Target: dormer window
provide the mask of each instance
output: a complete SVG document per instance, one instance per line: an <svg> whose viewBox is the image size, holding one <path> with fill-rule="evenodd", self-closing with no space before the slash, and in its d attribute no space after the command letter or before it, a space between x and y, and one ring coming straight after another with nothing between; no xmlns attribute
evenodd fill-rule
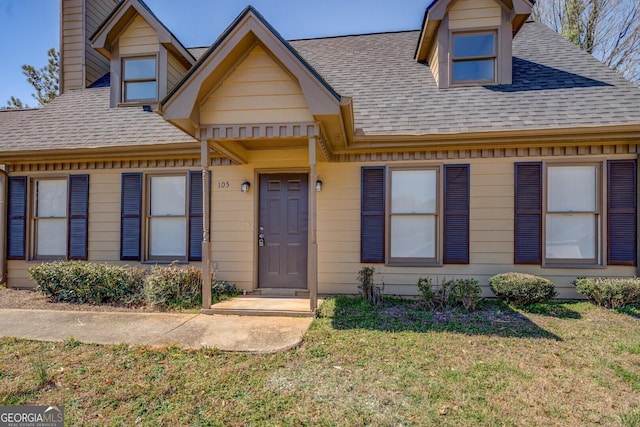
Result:
<svg viewBox="0 0 640 427"><path fill-rule="evenodd" d="M496 46L497 32L492 31L490 32L475 32L453 33L452 37L453 45L453 50L451 58L452 64L452 84L478 83L492 83L496 81L496 59L497 61Z"/></svg>
<svg viewBox="0 0 640 427"><path fill-rule="evenodd" d="M155 56L147 57L124 58L122 64L123 68L122 91L123 102L127 103L131 103L151 101L157 101L158 97L157 72L157 60Z"/></svg>

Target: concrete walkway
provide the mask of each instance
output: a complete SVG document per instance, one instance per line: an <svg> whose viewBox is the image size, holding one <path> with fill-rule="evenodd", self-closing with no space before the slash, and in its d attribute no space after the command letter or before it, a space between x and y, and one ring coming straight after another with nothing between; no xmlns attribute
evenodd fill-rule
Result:
<svg viewBox="0 0 640 427"><path fill-rule="evenodd" d="M123 343L137 345L164 346L173 344L183 347L196 349L205 347L228 351L266 353L282 351L298 345L312 322L313 318L289 317L275 317L186 314L106 312L0 309L0 336L46 341L63 341L72 337L76 340L84 343L107 344L119 344Z"/></svg>

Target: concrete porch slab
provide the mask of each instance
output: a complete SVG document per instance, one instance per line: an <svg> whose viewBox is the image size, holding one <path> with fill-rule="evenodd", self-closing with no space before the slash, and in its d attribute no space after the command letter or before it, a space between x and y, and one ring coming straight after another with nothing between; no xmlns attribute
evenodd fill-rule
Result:
<svg viewBox="0 0 640 427"><path fill-rule="evenodd" d="M267 316L290 317L314 317L316 313L311 311L310 306L310 300L307 298L284 296L261 296L247 295L232 298L215 304L209 309L205 309L201 310L202 314L211 314L247 316ZM321 305L321 300L319 300L317 305Z"/></svg>

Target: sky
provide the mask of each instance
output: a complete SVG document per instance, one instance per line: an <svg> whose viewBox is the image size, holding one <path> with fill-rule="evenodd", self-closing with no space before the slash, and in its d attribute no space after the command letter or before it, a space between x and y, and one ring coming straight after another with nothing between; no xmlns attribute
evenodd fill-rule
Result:
<svg viewBox="0 0 640 427"><path fill-rule="evenodd" d="M285 39L294 39L419 29L429 0L145 0L146 4L177 38L187 47L209 46L248 4L252 4ZM25 63L39 68L47 64L47 50L52 47L59 49L59 14L60 0L0 0L0 86L0 106L4 106L13 95L31 106L37 106L37 101L32 97L33 87L27 83L20 67Z"/></svg>

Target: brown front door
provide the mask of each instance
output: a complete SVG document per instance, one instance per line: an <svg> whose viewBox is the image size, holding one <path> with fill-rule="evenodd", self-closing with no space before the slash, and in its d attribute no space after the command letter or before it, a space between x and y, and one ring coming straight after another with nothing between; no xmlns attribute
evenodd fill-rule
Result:
<svg viewBox="0 0 640 427"><path fill-rule="evenodd" d="M308 178L306 174L284 174L264 174L260 176L258 255L259 260L258 286L262 288L307 288L307 252L308 230Z"/></svg>

